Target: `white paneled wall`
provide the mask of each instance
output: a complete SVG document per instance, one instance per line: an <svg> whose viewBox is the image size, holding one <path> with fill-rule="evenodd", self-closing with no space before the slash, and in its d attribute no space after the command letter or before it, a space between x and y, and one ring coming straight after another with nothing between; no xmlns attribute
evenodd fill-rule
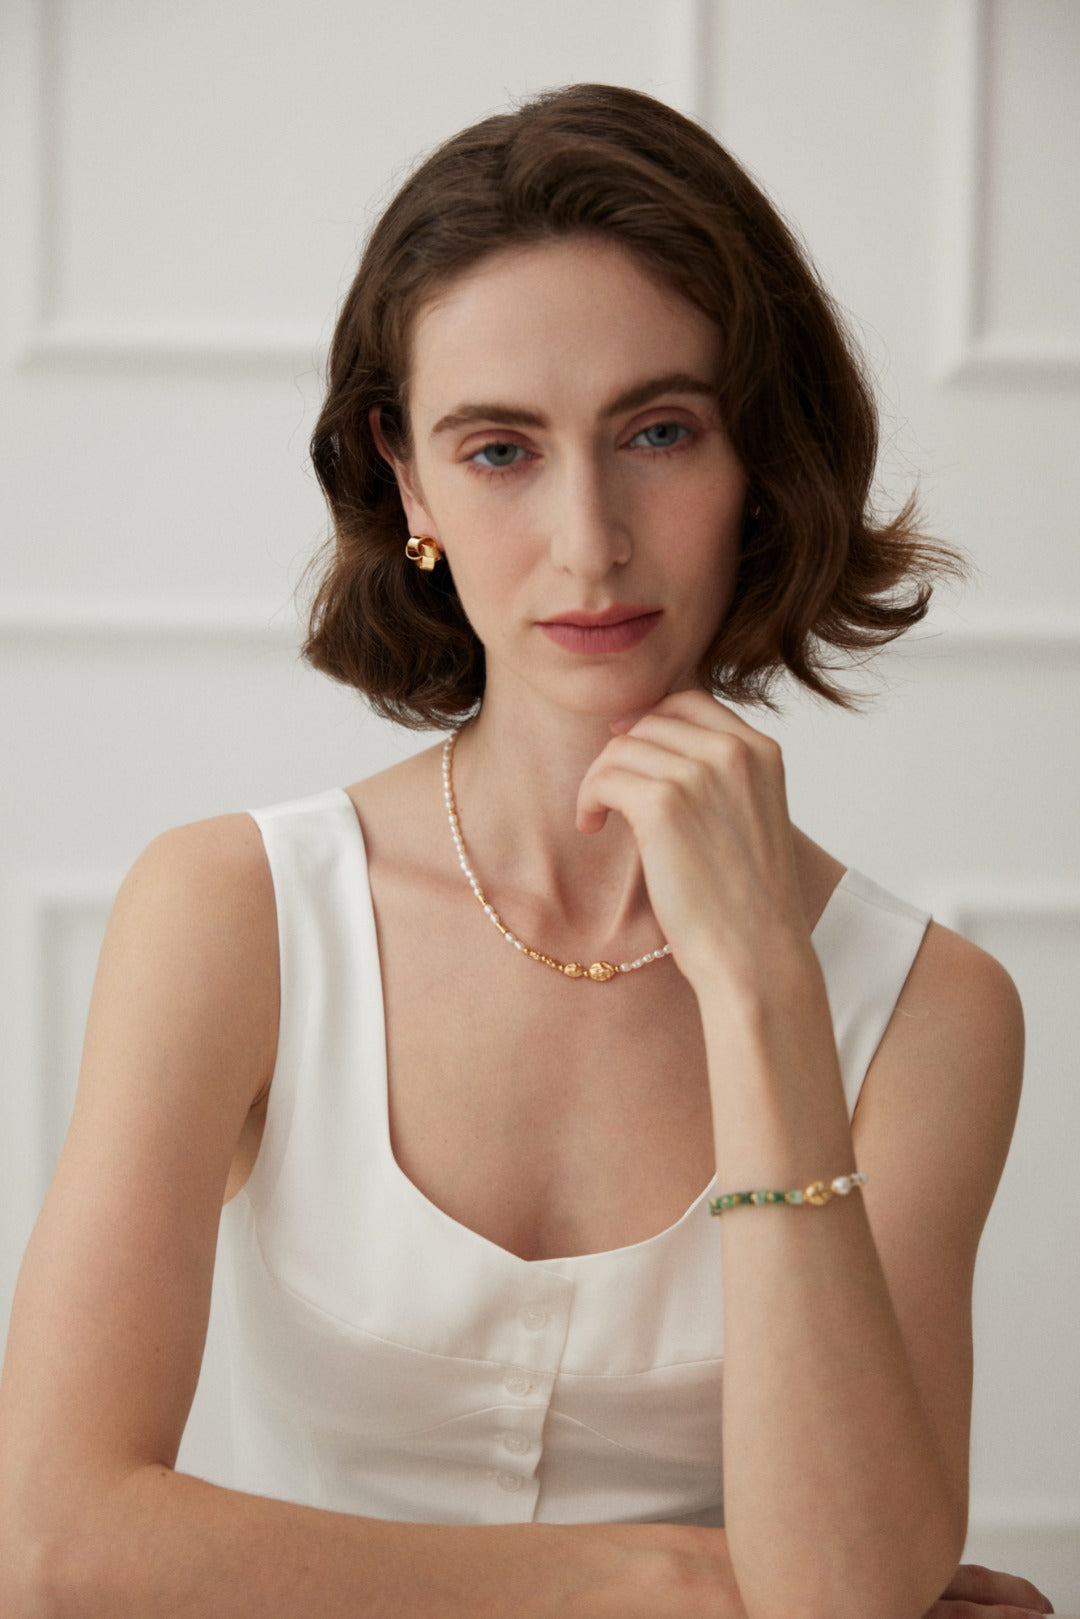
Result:
<svg viewBox="0 0 1080 1619"><path fill-rule="evenodd" d="M784 740L797 817L830 848L929 905L1008 964L1024 997L1029 1027L1028 1075L1015 1146L985 1237L977 1280L971 1556L1026 1570L1066 1608L1080 1608L1080 1266L1060 1197L1080 1162L1080 1093L1074 1082L1080 942L1080 866L1073 829L1080 792L1080 549L1075 542L1080 496L1080 376L1077 365L1080 194L1071 178L1080 141L1080 13L1070 0L952 0L942 5L830 3L802 9L779 0L727 0L720 12L712 122L797 220L865 340L885 403L881 487L899 493L919 474L928 513L937 531L968 548L978 572L970 588L938 609L932 627L881 661L888 691L870 716L854 720L794 703L777 733Z"/></svg>
<svg viewBox="0 0 1080 1619"><path fill-rule="evenodd" d="M1080 1149L1080 1091L1074 1082L1080 954L1080 865L1074 833L1080 725L1080 291L1080 195L1072 177L1080 141L1080 9L1070 0L722 0L547 0L540 9L482 0L383 5L361 0L8 0L0 10L0 208L6 243L0 259L0 749L7 766L0 796L0 1317L67 1118L96 949L111 892L138 849L165 825L352 780L416 746L297 664L293 587L324 523L305 448L317 404L320 355L365 230L415 154L518 93L588 77L641 86L708 120L798 223L866 345L885 406L881 489L895 496L919 474L932 525L972 551L979 577L912 645L881 660L887 692L867 717L840 716L795 699L781 722L797 819L831 849L983 942L1011 968L1027 1003L1031 1063L1016 1145L988 1231L978 1277L972 1552L1026 1569L1065 1607L1080 1608L1080 1285L1068 1210ZM212 1475L223 1470L221 1380L212 1345L184 1459Z"/></svg>
<svg viewBox="0 0 1080 1619"><path fill-rule="evenodd" d="M1069 174L1075 160L1076 104L1080 51L1080 9L1064 0L1036 0L1031 4L969 2L958 9L957 54L959 158L967 185L956 214L960 300L955 332L957 372L968 375L1080 379L1080 286L1075 271L1080 239L1080 201Z"/></svg>

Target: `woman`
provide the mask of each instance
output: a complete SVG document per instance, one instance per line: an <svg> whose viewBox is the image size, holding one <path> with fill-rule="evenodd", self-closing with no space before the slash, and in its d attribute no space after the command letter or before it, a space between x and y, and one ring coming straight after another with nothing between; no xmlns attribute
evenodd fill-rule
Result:
<svg viewBox="0 0 1080 1619"><path fill-rule="evenodd" d="M101 961L72 1131L21 1278L0 1412L7 1613L602 1616L923 1615L947 1584L964 1540L972 1265L1017 1106L1023 1025L1013 986L997 963L830 856L789 823L779 750L729 704L766 695L780 670L839 702L827 655L881 645L923 616L932 572L951 563L901 517L876 525L865 510L876 450L873 409L828 303L771 206L706 134L660 104L625 90L578 86L466 131L426 162L377 226L338 326L313 456L335 520L335 545L315 603L308 657L399 720L453 729L446 743L346 791L170 832L139 860L119 896ZM221 1490L173 1471L201 1355L223 1195L220 1275L233 1309L237 1489ZM1008 1616L1048 1605L1024 1582L960 1571L935 1614Z"/></svg>

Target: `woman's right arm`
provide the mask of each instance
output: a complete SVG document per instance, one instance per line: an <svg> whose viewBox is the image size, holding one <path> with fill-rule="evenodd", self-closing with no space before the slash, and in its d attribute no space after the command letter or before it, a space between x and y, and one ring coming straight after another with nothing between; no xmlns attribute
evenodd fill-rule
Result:
<svg viewBox="0 0 1080 1619"><path fill-rule="evenodd" d="M277 1033L278 963L274 894L257 827L247 816L233 816L168 833L145 851L124 884L110 920L93 995L76 1106L61 1161L29 1247L17 1288L0 1396L0 1614L11 1619L242 1619L424 1615L424 1619L550 1616L577 1619L742 1619L722 1531L630 1526L509 1526L466 1528L389 1523L327 1512L226 1490L175 1472L177 1452L198 1378L207 1324L219 1215L229 1169L249 1112L272 1074Z"/></svg>

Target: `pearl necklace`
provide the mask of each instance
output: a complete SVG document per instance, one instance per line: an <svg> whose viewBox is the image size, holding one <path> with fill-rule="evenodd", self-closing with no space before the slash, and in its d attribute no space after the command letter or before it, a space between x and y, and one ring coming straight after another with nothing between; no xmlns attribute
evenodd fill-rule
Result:
<svg viewBox="0 0 1080 1619"><path fill-rule="evenodd" d="M630 962L615 964L605 961L597 961L588 966L576 961L562 962L530 947L508 929L486 897L469 863L460 827L453 786L452 763L454 749L461 730L460 726L448 736L444 744L442 758L443 794L451 832L461 869L484 913L508 943L525 956L570 978L605 983L618 976L627 974L671 954L670 945L666 944Z"/></svg>

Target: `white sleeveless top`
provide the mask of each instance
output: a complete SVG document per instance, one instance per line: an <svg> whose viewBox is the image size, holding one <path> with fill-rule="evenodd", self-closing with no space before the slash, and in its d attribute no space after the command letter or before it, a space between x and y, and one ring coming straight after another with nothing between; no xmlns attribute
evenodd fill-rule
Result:
<svg viewBox="0 0 1080 1619"><path fill-rule="evenodd" d="M256 813L275 884L282 965L279 1050L261 1148L247 1185L223 1210L218 1265L229 1324L235 1488L320 1507L397 1520L460 1523L677 1520L705 1524L723 1523L721 1459L722 1298L718 1231L707 1210L708 1186L678 1222L649 1240L608 1252L525 1262L442 1213L406 1177L391 1154L381 976L362 834L349 796L335 790ZM849 869L830 899L812 937L823 967L850 1111L923 936L928 917Z"/></svg>

